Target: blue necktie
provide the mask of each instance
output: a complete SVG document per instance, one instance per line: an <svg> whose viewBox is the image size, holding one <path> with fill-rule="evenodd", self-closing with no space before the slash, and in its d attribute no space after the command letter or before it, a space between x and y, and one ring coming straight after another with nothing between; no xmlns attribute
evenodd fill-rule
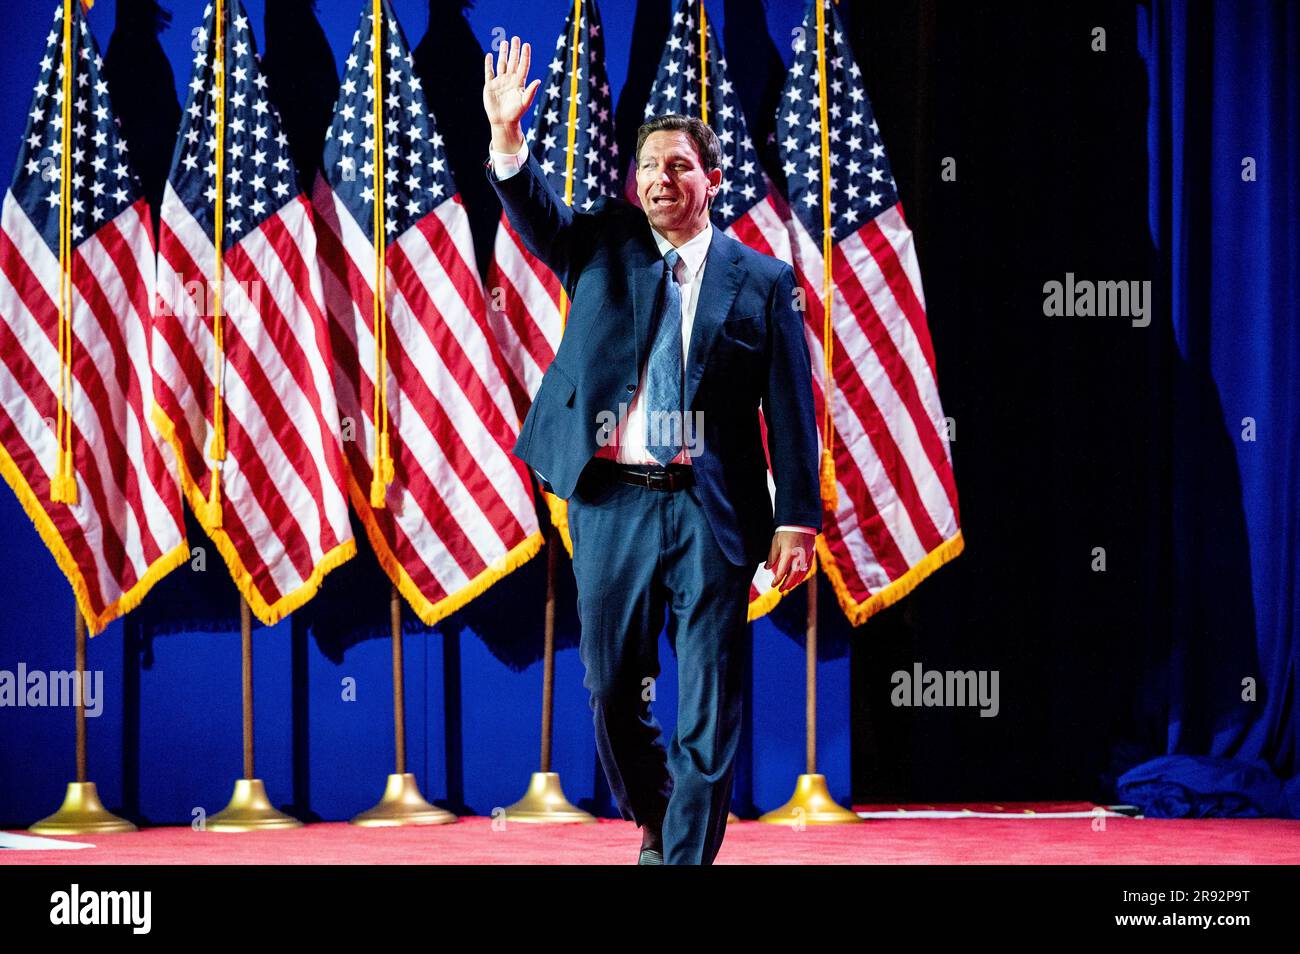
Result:
<svg viewBox="0 0 1300 954"><path fill-rule="evenodd" d="M668 464L682 449L683 414L682 327L681 295L674 271L680 256L676 250L669 250L665 255L664 293L660 298L661 304L657 327L650 352L645 405L647 452L662 464Z"/></svg>

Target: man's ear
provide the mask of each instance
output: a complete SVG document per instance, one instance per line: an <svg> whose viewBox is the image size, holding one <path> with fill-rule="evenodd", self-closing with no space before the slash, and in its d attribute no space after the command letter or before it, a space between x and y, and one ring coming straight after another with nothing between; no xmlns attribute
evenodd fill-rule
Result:
<svg viewBox="0 0 1300 954"><path fill-rule="evenodd" d="M714 169L709 172L707 177L710 184L709 198L711 199L715 196L722 179L722 170L720 167Z"/></svg>

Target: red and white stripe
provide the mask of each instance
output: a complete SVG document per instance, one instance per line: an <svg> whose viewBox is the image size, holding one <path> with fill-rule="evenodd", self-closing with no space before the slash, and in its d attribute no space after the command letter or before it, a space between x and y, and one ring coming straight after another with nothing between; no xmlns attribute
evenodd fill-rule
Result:
<svg viewBox="0 0 1300 954"><path fill-rule="evenodd" d="M77 504L50 502L50 479L56 471L59 442L55 427L60 377L58 328L59 262L9 190L0 215L0 461L5 476L72 584L91 635L139 603L155 581L188 557L179 491L165 460L148 412L152 401L148 330L155 275L153 240L147 203L141 198L76 246L72 254L72 391L67 411L71 413Z"/></svg>
<svg viewBox="0 0 1300 954"><path fill-rule="evenodd" d="M561 307L563 292L559 280L550 269L528 251L503 214L496 235L493 260L488 273L488 324L500 349L506 370L506 380L520 423L525 417L544 374L558 348L563 330Z"/></svg>
<svg viewBox="0 0 1300 954"><path fill-rule="evenodd" d="M959 512L946 424L939 398L933 348L927 325L921 277L912 238L899 202L833 247L833 366L832 413L838 506L825 525L823 559L844 586L837 588L846 613L855 624L911 589L930 569L961 550ZM826 388L823 341L822 250L795 215L787 217L796 270L807 300L806 333L812 359L817 420L823 421Z"/></svg>
<svg viewBox="0 0 1300 954"><path fill-rule="evenodd" d="M240 590L259 619L269 625L309 600L324 574L356 553L348 512L338 413L331 379L329 343L310 207L300 194L225 252L222 302L224 369L222 389L228 454L221 469L222 527L205 527L217 543ZM153 362L158 410L173 434L183 484L192 506L200 515L211 484L211 463L206 454L213 436L215 342L211 308L203 306L214 278L215 257L212 240L169 185L163 202L159 255L158 312L155 317Z"/></svg>
<svg viewBox="0 0 1300 954"><path fill-rule="evenodd" d="M373 418L376 353L373 324L374 246L341 200L319 176L314 193L339 407L344 419L357 422L357 434L346 446L353 504L362 518L381 564L423 621L431 624L451 613L536 552L542 542L526 468L511 452L518 430L517 410L507 383L508 371L489 328L483 291L476 268L468 217L458 194L446 200L387 246L387 393L390 439L395 475L382 508L372 508L368 500L374 460L376 423Z"/></svg>

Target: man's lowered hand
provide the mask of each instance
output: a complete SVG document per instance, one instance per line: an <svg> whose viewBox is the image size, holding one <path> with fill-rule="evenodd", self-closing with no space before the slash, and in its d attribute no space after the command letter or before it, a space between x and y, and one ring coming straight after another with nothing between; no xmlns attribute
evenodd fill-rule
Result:
<svg viewBox="0 0 1300 954"><path fill-rule="evenodd" d="M773 571L773 587L782 592L787 592L803 580L811 564L816 537L814 534L790 530L779 530L774 534L767 561L763 566Z"/></svg>

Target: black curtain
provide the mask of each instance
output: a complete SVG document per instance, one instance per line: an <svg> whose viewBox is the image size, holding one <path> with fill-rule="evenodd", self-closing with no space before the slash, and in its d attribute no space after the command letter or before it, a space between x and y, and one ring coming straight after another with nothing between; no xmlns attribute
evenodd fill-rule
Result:
<svg viewBox="0 0 1300 954"><path fill-rule="evenodd" d="M1161 540L1170 505L1161 484L1168 457L1161 381L1170 360L1168 328L1135 328L1126 320L1048 318L1044 313L1044 283L1072 273L1083 279L1140 281L1154 278L1153 250L1147 228L1146 79L1137 44L1134 3L953 5L930 0L915 5L865 2L841 6L917 243L945 413L955 419L954 459L967 549L904 601L874 617L852 635L854 800L1113 799L1114 776L1150 752L1154 740L1141 738L1132 706L1141 676L1141 646L1169 621L1168 604L1161 601ZM999 714L988 719L975 708L905 708L891 704L891 674L917 664L932 670L996 670L999 675Z"/></svg>

